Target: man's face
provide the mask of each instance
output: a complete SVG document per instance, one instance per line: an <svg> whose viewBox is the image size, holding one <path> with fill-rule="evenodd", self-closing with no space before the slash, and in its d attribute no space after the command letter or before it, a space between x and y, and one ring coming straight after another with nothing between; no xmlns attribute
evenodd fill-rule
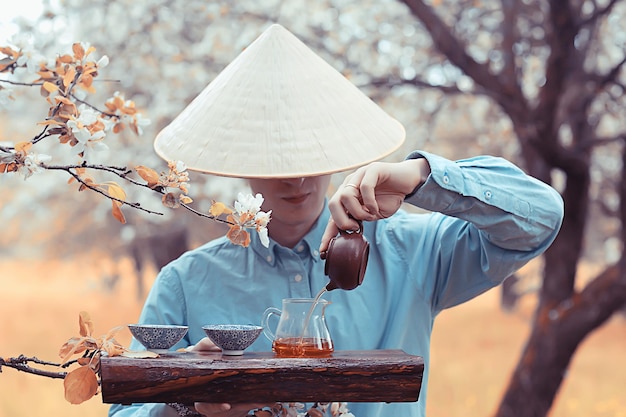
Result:
<svg viewBox="0 0 626 417"><path fill-rule="evenodd" d="M321 212L331 177L330 175L312 177L287 179L250 179L249 184L254 194L261 193L265 199L262 207L264 211L272 210L270 228L277 223L293 226L301 226L310 227L315 221Z"/></svg>

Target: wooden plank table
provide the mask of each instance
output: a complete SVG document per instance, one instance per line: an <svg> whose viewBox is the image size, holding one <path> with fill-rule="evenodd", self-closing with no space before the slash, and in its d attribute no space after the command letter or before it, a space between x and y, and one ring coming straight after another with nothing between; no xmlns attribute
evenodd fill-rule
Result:
<svg viewBox="0 0 626 417"><path fill-rule="evenodd" d="M247 352L240 356L224 356L220 353L173 352L154 358L101 357L101 387L103 402L124 404L153 402L162 403L226 402L230 403L317 402L343 401L350 402L412 402L418 400L424 368L423 357L407 354L400 350L376 350L372 351L337 351L327 358L278 358L271 352Z"/></svg>

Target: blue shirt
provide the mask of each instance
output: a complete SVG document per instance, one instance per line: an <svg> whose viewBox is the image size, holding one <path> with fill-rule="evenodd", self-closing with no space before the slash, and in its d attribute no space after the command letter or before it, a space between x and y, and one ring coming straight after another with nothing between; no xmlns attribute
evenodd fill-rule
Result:
<svg viewBox="0 0 626 417"><path fill-rule="evenodd" d="M333 304L326 308L326 318L336 350L400 349L425 358L425 371L419 401L415 403L351 403L347 406L356 417L424 416L429 366L429 344L435 316L442 310L464 302L497 285L530 260L544 252L556 236L563 216L563 204L560 195L549 186L524 174L519 168L500 158L483 156L454 162L422 151L411 154L410 158L426 157L431 169L430 177L405 201L430 212L417 214L400 211L389 218L364 224L364 234L370 243L370 255L363 284L352 291L334 290L323 296ZM174 349L197 343L205 335L201 326L211 323L259 324L264 310L271 306L281 308L283 298L313 297L329 282L318 249L330 212L325 208L317 222L310 231L292 250L272 241L266 249L254 235L249 248L232 245L226 238L219 238L185 254L162 269L150 292L139 321L146 322L189 325L189 333ZM174 415L171 408L161 404L122 406L113 405L110 414L116 417ZM249 350L271 351L271 342L262 334Z"/></svg>

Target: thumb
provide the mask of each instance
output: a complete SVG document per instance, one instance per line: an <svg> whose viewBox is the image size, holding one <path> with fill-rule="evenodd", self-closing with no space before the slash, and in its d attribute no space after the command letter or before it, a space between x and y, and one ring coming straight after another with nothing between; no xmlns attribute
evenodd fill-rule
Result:
<svg viewBox="0 0 626 417"><path fill-rule="evenodd" d="M322 237L321 243L319 249L320 254L324 254L328 249L331 239L335 237L339 232L339 230L331 216Z"/></svg>

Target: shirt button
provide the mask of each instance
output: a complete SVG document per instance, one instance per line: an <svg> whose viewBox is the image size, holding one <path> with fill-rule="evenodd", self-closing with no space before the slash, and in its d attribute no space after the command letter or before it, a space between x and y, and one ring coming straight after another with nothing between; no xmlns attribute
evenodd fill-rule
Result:
<svg viewBox="0 0 626 417"><path fill-rule="evenodd" d="M301 252L304 250L304 245L301 244L296 247L296 251L300 253Z"/></svg>
<svg viewBox="0 0 626 417"><path fill-rule="evenodd" d="M272 262L272 256L269 256L269 254L266 258L267 262L270 263Z"/></svg>
<svg viewBox="0 0 626 417"><path fill-rule="evenodd" d="M317 257L319 255L319 251L318 250L314 250L313 253L313 255Z"/></svg>
<svg viewBox="0 0 626 417"><path fill-rule="evenodd" d="M448 184L450 181L449 177L446 175L444 175L443 178L443 182L444 184Z"/></svg>
<svg viewBox="0 0 626 417"><path fill-rule="evenodd" d="M302 281L302 277L303 278L301 274L296 274L294 278L295 281L298 282Z"/></svg>
<svg viewBox="0 0 626 417"><path fill-rule="evenodd" d="M492 192L490 191L486 191L484 194L485 197L488 201L492 196Z"/></svg>

